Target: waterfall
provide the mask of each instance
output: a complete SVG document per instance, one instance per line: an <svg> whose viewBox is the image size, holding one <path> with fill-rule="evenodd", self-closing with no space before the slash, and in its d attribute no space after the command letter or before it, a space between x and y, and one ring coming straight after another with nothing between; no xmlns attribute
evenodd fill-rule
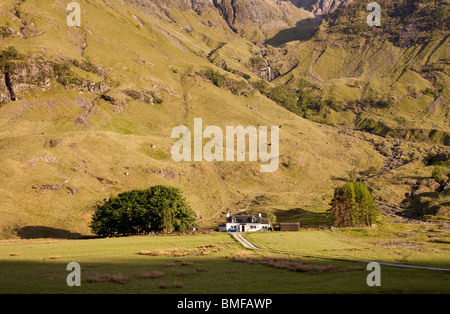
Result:
<svg viewBox="0 0 450 314"><path fill-rule="evenodd" d="M269 82L273 80L274 78L272 69L269 64L268 62L264 57L262 52L260 52L260 56L264 61L266 65L268 72L268 80Z"/></svg>

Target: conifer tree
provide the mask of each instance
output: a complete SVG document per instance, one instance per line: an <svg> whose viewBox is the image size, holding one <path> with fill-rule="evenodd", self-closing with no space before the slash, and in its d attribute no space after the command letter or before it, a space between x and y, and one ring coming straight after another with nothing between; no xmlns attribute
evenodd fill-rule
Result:
<svg viewBox="0 0 450 314"><path fill-rule="evenodd" d="M370 191L364 183L353 180L349 181L343 186L336 188L329 212L330 219L335 227L347 227L370 226L374 223L377 214L376 210L376 206Z"/></svg>

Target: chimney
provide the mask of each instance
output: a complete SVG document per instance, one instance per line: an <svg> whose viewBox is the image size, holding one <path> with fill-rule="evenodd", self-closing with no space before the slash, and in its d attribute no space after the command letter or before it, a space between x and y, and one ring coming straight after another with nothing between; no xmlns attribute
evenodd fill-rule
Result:
<svg viewBox="0 0 450 314"><path fill-rule="evenodd" d="M262 214L260 212L259 215L260 219L262 216Z"/></svg>
<svg viewBox="0 0 450 314"><path fill-rule="evenodd" d="M230 215L228 212L226 216L228 219Z"/></svg>

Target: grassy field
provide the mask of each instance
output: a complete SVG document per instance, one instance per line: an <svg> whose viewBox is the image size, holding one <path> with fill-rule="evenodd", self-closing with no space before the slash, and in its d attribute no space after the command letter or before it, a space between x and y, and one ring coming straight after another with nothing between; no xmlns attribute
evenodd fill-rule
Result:
<svg viewBox="0 0 450 314"><path fill-rule="evenodd" d="M261 248L278 250L318 256L322 256L346 259L353 259L402 264L450 269L449 233L444 226L437 225L403 224L391 224L387 223L377 228L367 229L308 230L292 233L287 232L248 234L248 239Z"/></svg>
<svg viewBox="0 0 450 314"><path fill-rule="evenodd" d="M4 242L0 243L0 293L92 293L96 294L111 293L134 293L167 294L178 293L229 294L256 293L260 294L309 293L449 293L448 272L382 267L382 287L368 287L365 280L369 272L364 264L298 257L294 255L281 255L245 250L228 234L213 233L204 235L141 237L109 239L75 240L25 240ZM286 249L299 252L304 250L313 253L322 253L325 248L335 247L344 250L361 249L361 245L346 242L329 231L303 231L296 233L264 233L247 235L256 242L281 241ZM81 287L68 287L66 283L67 272L66 267L71 261L81 264Z"/></svg>

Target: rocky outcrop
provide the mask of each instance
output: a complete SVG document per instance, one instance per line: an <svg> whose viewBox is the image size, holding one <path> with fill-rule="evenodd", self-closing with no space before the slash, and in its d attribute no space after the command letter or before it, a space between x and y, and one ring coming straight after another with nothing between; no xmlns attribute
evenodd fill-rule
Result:
<svg viewBox="0 0 450 314"><path fill-rule="evenodd" d="M307 14L303 10L299 10L286 1L264 0L213 0L215 6L233 30L242 30L246 25L255 24L261 27L263 26L273 28L281 28L297 21L300 19L305 18Z"/></svg>
<svg viewBox="0 0 450 314"><path fill-rule="evenodd" d="M214 5L213 0L185 0L185 1L193 10L199 14L202 14L206 10L212 8Z"/></svg>
<svg viewBox="0 0 450 314"><path fill-rule="evenodd" d="M237 12L236 5L236 1L234 0L213 0L215 6L219 11L222 16L225 20L230 28L235 32L237 32L236 23L236 16Z"/></svg>
<svg viewBox="0 0 450 314"><path fill-rule="evenodd" d="M91 102L88 98L81 96L79 96L75 98L75 103L79 106L85 110L76 118L75 123L75 124L83 126L86 128L90 128L92 126L88 119L92 113L92 112L95 107L95 103Z"/></svg>
<svg viewBox="0 0 450 314"><path fill-rule="evenodd" d="M9 102L11 100L10 91L9 93L7 86L6 88L5 75L4 73L0 73L0 106L5 103Z"/></svg>
<svg viewBox="0 0 450 314"><path fill-rule="evenodd" d="M50 89L51 85L55 83L59 83L67 87L83 90L97 95L101 95L111 88L105 80L98 82L93 82L87 79L79 77L70 71L70 67L63 63L56 63L44 60L39 57L27 57L27 61L10 61L11 66L5 67L4 71L0 70L0 106L8 102L13 101L20 100L24 91L33 89L45 91ZM83 70L83 65L73 64Z"/></svg>
<svg viewBox="0 0 450 314"><path fill-rule="evenodd" d="M341 6L352 1L353 0L287 0L294 4L296 7L302 8L315 14L316 15L326 15L331 13Z"/></svg>
<svg viewBox="0 0 450 314"><path fill-rule="evenodd" d="M47 90L50 86L53 69L50 63L46 62L30 63L20 62L15 64L13 68L4 71L0 71L0 105L12 101L20 99L19 93L27 89L34 89Z"/></svg>
<svg viewBox="0 0 450 314"><path fill-rule="evenodd" d="M129 3L155 15L164 20L169 20L176 21L172 18L171 9L182 11L192 10L200 15L215 14L218 19L222 18L225 23L218 25L217 19L212 18L207 22L218 27L226 25L234 32L254 42L263 43L267 36L272 36L278 31L285 28L294 27L297 22L307 17L312 17L311 13L306 11L302 8L297 7L287 0L175 0L171 1L161 0L123 0ZM151 28L156 28L152 24Z"/></svg>

